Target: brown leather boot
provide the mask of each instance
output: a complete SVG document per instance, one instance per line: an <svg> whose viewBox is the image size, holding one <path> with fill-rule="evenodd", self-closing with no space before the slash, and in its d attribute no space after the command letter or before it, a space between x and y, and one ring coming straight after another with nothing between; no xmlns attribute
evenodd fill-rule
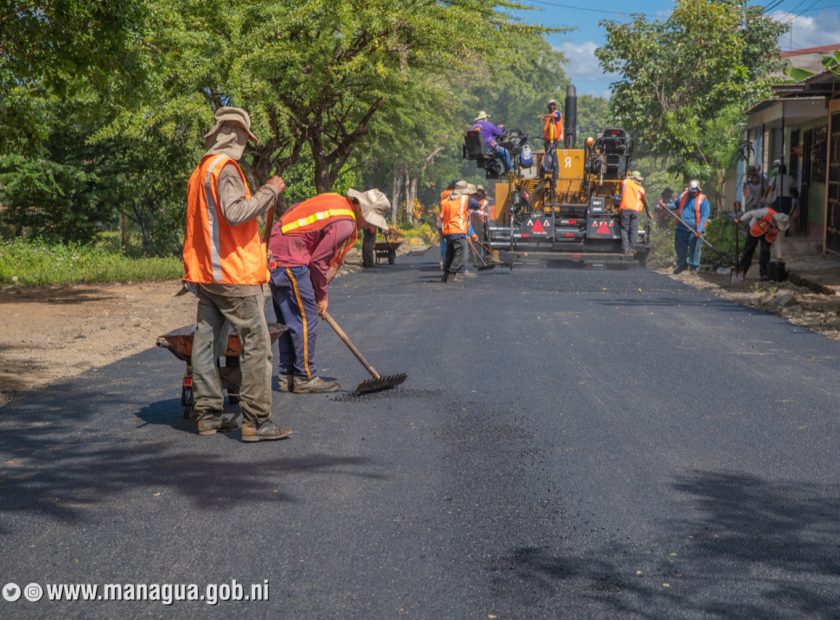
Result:
<svg viewBox="0 0 840 620"><path fill-rule="evenodd" d="M308 380L305 378L296 376L294 379L294 386L293 390L295 394L316 393L323 393L334 392L340 389L340 385L334 381L326 381L317 376Z"/></svg>
<svg viewBox="0 0 840 620"><path fill-rule="evenodd" d="M278 376L279 392L293 392L293 375L289 374L280 374Z"/></svg>
<svg viewBox="0 0 840 620"><path fill-rule="evenodd" d="M248 421L243 421L241 435L242 442L253 442L284 439L292 435L293 431L291 428L278 425L269 419L258 424Z"/></svg>
<svg viewBox="0 0 840 620"><path fill-rule="evenodd" d="M240 427L235 418L237 417L225 416L222 414L202 414L196 420L196 425L198 434L204 436L215 434L217 432L230 432Z"/></svg>

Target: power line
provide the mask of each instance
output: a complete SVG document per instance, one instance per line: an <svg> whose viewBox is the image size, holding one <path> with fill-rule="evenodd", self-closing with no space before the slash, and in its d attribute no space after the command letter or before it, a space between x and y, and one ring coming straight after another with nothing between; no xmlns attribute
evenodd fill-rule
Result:
<svg viewBox="0 0 840 620"><path fill-rule="evenodd" d="M632 13L626 12L609 10L578 6L545 1L541 0L529 0L531 4L536 4L559 8L563 8L567 9L598 13L603 14L611 14L629 16L642 16L647 17L647 13L637 12Z"/></svg>

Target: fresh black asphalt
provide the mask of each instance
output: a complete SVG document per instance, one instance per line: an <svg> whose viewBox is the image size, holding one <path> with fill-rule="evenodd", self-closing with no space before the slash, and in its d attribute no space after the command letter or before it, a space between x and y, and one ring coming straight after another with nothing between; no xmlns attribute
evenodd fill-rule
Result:
<svg viewBox="0 0 840 620"><path fill-rule="evenodd" d="M403 388L357 400L341 395L275 395L275 417L296 429L291 440L247 445L234 434L199 438L182 418L179 396L183 362L156 348L58 386L28 395L0 409L0 583L260 583L270 580L270 601L245 603L157 602L0 602L0 617L79 617L454 618L840 618L840 344L769 315L732 304L637 267L537 263L482 273L477 280L445 285L439 283L435 250L423 257L400 258L397 265L341 278L330 288L332 313L382 373L408 372ZM348 389L366 377L363 369L323 323L317 345L323 374L335 377Z"/></svg>

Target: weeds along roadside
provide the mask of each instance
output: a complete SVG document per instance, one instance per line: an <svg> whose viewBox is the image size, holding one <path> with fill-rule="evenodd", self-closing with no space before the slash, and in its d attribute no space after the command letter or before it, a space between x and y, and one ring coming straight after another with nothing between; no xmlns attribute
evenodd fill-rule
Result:
<svg viewBox="0 0 840 620"><path fill-rule="evenodd" d="M132 282L167 280L180 278L183 272L182 260L178 257L133 258L125 256L106 247L93 245L79 245L15 240L0 244L0 285L31 286L82 283Z"/></svg>

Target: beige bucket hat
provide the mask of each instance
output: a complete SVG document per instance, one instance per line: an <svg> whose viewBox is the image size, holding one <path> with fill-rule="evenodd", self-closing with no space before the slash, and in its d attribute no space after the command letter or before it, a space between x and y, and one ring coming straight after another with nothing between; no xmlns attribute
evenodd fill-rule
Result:
<svg viewBox="0 0 840 620"><path fill-rule="evenodd" d="M482 110L483 111L480 111L475 119L473 119L473 122L476 122L489 119L489 116L487 112Z"/></svg>
<svg viewBox="0 0 840 620"><path fill-rule="evenodd" d="M234 107L221 107L215 113L216 124L210 131L205 134L204 138L207 139L215 133L222 127L224 123L233 123L238 125L245 130L250 140L260 145L260 140L250 130L251 122L249 114L243 109Z"/></svg>
<svg viewBox="0 0 840 620"><path fill-rule="evenodd" d="M784 231L788 230L790 222L788 215L783 213L774 213L774 219L779 230Z"/></svg>
<svg viewBox="0 0 840 620"><path fill-rule="evenodd" d="M385 194L378 189L374 188L363 192L353 189L347 190L347 196L351 199L359 203L363 219L368 223L381 229L387 231L389 228L385 215L389 213L391 209L391 203Z"/></svg>

